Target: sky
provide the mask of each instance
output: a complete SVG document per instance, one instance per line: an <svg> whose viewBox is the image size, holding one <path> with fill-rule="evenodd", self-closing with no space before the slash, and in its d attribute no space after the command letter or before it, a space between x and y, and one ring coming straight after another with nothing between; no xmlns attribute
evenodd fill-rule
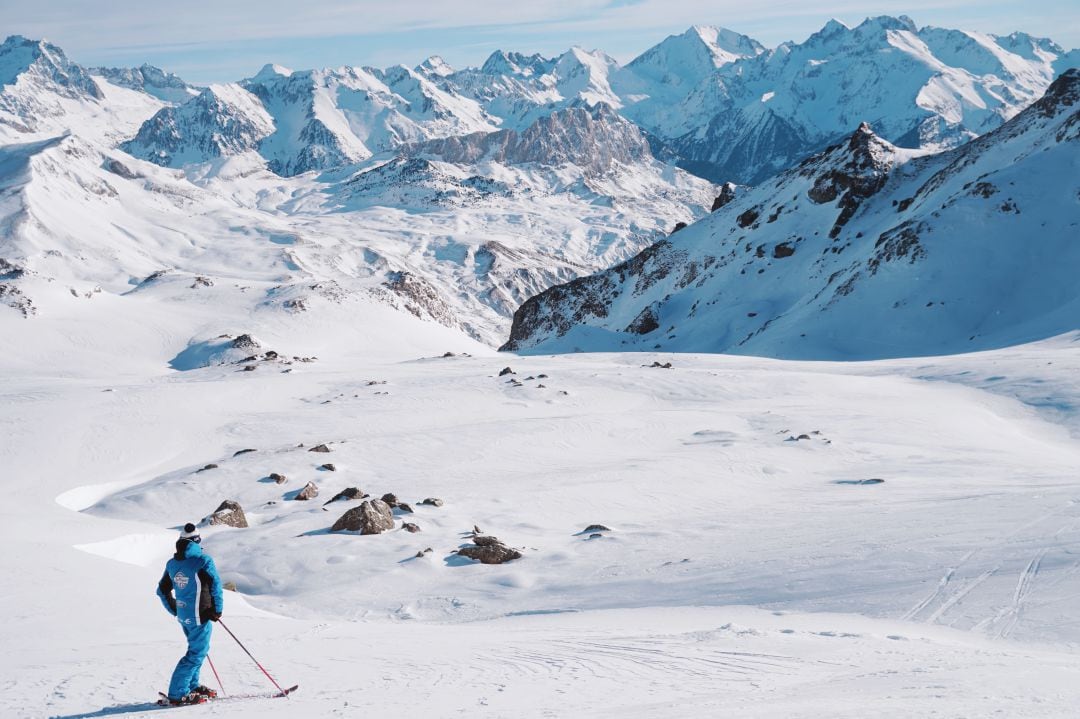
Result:
<svg viewBox="0 0 1080 719"><path fill-rule="evenodd" d="M555 55L574 45L603 50L624 63L654 44L695 24L723 26L748 35L770 47L789 40L802 41L833 17L852 26L870 15L908 15L918 24L1007 34L1017 30L1051 38L1068 49L1080 46L1080 0L925 0L854 2L847 0L773 0L755 3L742 0L455 0L47 0L0 0L0 26L4 33L51 40L81 65L136 66L148 61L195 83L231 81L251 76L269 61L297 69L346 65L415 65L430 55L439 55L455 67L480 64L496 48Z"/></svg>

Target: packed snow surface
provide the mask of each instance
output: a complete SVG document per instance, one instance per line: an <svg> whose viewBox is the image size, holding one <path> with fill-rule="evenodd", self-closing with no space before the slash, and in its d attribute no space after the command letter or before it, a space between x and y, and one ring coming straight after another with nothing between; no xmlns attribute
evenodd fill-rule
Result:
<svg viewBox="0 0 1080 719"><path fill-rule="evenodd" d="M675 716L691 713L769 717L959 716L1068 717L1079 699L1074 598L1080 590L1080 492L1074 472L1080 458L1080 334L997 352L923 360L828 364L703 355L616 354L521 357L495 354L458 332L375 305L357 305L316 322L144 299L138 303L99 297L109 305L76 304L65 315L5 320L0 457L9 479L0 513L6 535L2 671L19 679L0 695L0 715L17 717L142 715L182 650L181 632L152 594L180 524L207 516L226 498L242 503L250 528L203 527L204 545L236 592L226 592L225 621L281 684L302 684L295 697L214 704L188 710L199 716L381 715L404 696L418 716ZM167 368L171 353L198 328L249 327L253 344L318 361L259 360L256 372L234 363L176 372ZM395 516L395 530L372 537L326 530L354 501L323 502L352 485L375 497L391 491L416 511ZM229 694L268 690L268 682L219 627L211 654ZM501 566L475 565L453 554L475 527L523 551L523 558ZM310 480L320 487L315 501L289 499ZM418 504L425 497L440 497L442 508Z"/></svg>

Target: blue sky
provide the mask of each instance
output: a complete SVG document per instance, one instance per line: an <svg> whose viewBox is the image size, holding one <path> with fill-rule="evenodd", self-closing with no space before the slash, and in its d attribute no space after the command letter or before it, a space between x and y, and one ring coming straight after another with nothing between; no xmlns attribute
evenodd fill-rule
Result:
<svg viewBox="0 0 1080 719"><path fill-rule="evenodd" d="M770 47L787 40L801 41L833 17L852 25L871 14L910 15L917 23L1006 34L1015 30L1050 37L1067 48L1080 47L1080 2L1076 0L919 0L874 2L775 0L767 3L726 0L528 0L524 3L484 0L402 0L398 2L351 0L0 0L0 25L6 33L49 38L81 64L129 66L149 62L175 72L193 82L229 81L252 75L267 61L297 68L349 65L414 65L434 53L456 66L478 64L496 48L554 55L573 45L602 49L621 61L694 24L720 25L750 35Z"/></svg>

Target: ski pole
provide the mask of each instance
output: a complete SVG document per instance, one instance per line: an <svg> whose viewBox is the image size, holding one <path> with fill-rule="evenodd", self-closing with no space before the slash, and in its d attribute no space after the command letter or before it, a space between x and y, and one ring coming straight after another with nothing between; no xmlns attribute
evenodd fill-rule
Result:
<svg viewBox="0 0 1080 719"><path fill-rule="evenodd" d="M283 696L287 698L289 695L278 684L267 671L246 648L229 628L219 618L217 621L230 635L237 643L240 647L267 677Z"/></svg>
<svg viewBox="0 0 1080 719"><path fill-rule="evenodd" d="M221 690L222 696L225 696L225 691L219 675L209 655L207 655L207 660L218 683Z"/></svg>

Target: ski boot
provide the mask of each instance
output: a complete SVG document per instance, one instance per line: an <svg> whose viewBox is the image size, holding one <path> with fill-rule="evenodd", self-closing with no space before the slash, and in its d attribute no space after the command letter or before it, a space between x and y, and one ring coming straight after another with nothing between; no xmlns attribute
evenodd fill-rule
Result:
<svg viewBox="0 0 1080 719"><path fill-rule="evenodd" d="M207 702L208 698L195 692L192 692L178 699L169 698L167 703L171 706L182 706L199 704Z"/></svg>
<svg viewBox="0 0 1080 719"><path fill-rule="evenodd" d="M192 689L191 693L199 695L208 699L214 699L218 697L217 691L210 688L204 685L200 685Z"/></svg>

